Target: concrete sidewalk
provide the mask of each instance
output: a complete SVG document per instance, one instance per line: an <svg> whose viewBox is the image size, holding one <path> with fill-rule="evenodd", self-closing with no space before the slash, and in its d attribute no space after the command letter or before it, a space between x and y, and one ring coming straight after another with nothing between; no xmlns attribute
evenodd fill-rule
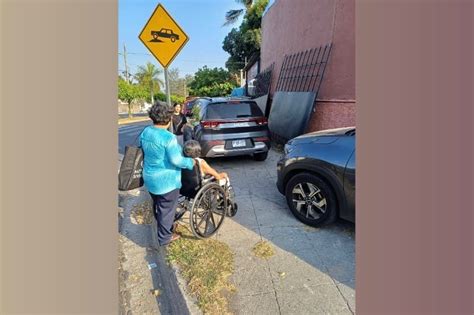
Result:
<svg viewBox="0 0 474 315"><path fill-rule="evenodd" d="M266 162L255 162L251 158L210 160L211 164L218 169L228 173L235 191L239 209L235 217L226 219L216 238L228 244L235 253L235 271L231 279L238 289L231 302L232 310L235 314L353 314L355 310L355 246L354 225L340 221L333 226L318 229L306 226L294 218L287 206L285 198L276 189L276 163L280 154L272 150ZM275 250L275 255L266 260L253 255L252 247L261 240L269 241Z"/></svg>
<svg viewBox="0 0 474 315"><path fill-rule="evenodd" d="M119 260L120 314L177 314L181 315L192 314L201 314L193 298L185 294L185 281L180 277L177 269L167 264L165 248L157 246L156 220L151 216L138 218L134 212L142 207L151 207L145 204L152 200L144 187L126 192L119 192ZM123 156L119 155L119 167Z"/></svg>
<svg viewBox="0 0 474 315"><path fill-rule="evenodd" d="M235 314L353 314L355 310L355 232L353 224L341 221L331 226L318 229L306 226L294 218L287 206L285 198L276 189L276 163L280 154L272 150L265 162L256 162L250 157L241 157L217 159L208 159L209 163L217 169L228 173L235 191L239 210L234 218L226 218L215 238L228 244L234 253L234 274L230 277L237 290L230 300L231 311ZM163 279L174 278L175 270L171 273L156 276L146 267L148 263L158 262L163 258L148 249L157 243L152 238L155 233L152 226L138 226L130 222L130 207L134 204L150 199L142 188L138 192L124 203L124 218L121 225L121 237L128 261L124 262L124 269L130 273L126 280L128 292L134 295L128 296L129 308L136 313L166 313L167 306L161 303L165 303L168 294L177 294L188 307L191 314L200 314L192 298L186 295L183 280L178 286L182 293L173 290L165 292L166 296L156 299L146 291L155 287L164 288L175 284L162 283ZM266 260L255 256L252 252L253 245L262 240L268 241L274 248L276 254ZM136 284L131 281L132 275L142 275Z"/></svg>

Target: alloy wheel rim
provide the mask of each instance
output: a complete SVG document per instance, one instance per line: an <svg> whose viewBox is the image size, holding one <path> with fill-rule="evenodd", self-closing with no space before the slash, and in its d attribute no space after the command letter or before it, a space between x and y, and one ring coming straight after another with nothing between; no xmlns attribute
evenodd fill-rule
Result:
<svg viewBox="0 0 474 315"><path fill-rule="evenodd" d="M317 220L321 218L326 212L327 208L327 201L321 190L316 185L307 182L303 182L298 184L293 187L292 194L292 201L297 212L304 217L311 220Z"/></svg>

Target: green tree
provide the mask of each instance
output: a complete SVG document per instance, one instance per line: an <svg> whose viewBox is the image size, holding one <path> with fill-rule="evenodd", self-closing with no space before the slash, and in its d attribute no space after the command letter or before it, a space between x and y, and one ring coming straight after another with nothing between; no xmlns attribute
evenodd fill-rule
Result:
<svg viewBox="0 0 474 315"><path fill-rule="evenodd" d="M168 74L168 78L170 86L170 91L171 95L173 95L184 98L187 96L187 83L191 82L189 81L187 77L180 77L179 70L180 69L174 68L169 70Z"/></svg>
<svg viewBox="0 0 474 315"><path fill-rule="evenodd" d="M246 8L239 9L235 9L227 11L225 15L225 21L224 25L228 25L233 24L237 21L239 17L251 7L253 3L253 0L236 0L236 2L244 6Z"/></svg>
<svg viewBox="0 0 474 315"><path fill-rule="evenodd" d="M150 62L146 62L148 63L144 66L139 66L136 74L135 75L136 80L138 81L140 85L147 88L149 92L150 98L152 103L154 103L154 96L156 92L160 91L160 89L164 84L160 77L162 70L158 68Z"/></svg>
<svg viewBox="0 0 474 315"><path fill-rule="evenodd" d="M215 97L216 96L224 96L230 94L233 88L237 86L237 83L234 78L229 72L224 69L220 68L209 68L205 66L199 69L195 74L193 79L188 85L191 95Z"/></svg>
<svg viewBox="0 0 474 315"><path fill-rule="evenodd" d="M118 82L118 98L123 101L127 102L128 106L128 115L130 119L132 116L132 102L141 99L145 99L148 93L142 86L135 84L130 83L123 79L124 78L119 77Z"/></svg>
<svg viewBox="0 0 474 315"><path fill-rule="evenodd" d="M260 52L261 42L261 20L265 9L268 4L268 0L255 0L250 2L250 6L246 7L244 18L239 28L233 28L224 39L222 47L224 51L228 52L230 56L226 63L226 67L230 72L235 73L242 69L245 63L245 58L249 58L254 54Z"/></svg>

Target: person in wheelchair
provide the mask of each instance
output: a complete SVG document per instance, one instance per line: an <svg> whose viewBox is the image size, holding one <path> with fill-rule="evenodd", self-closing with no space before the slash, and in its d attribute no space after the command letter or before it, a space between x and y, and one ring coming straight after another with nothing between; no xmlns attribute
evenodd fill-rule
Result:
<svg viewBox="0 0 474 315"><path fill-rule="evenodd" d="M225 215L231 217L236 214L237 209L237 205L235 202L235 198L232 187L227 173L223 172L219 173L204 160L199 157L201 154L201 147L198 141L194 140L189 140L184 143L183 151L184 156L194 158L196 161L194 168L192 170L184 169L181 170L181 178L182 186L180 190L180 194L189 198L193 198L201 187L202 186L209 182L214 181L218 182L222 187L226 188L228 200L228 208Z"/></svg>

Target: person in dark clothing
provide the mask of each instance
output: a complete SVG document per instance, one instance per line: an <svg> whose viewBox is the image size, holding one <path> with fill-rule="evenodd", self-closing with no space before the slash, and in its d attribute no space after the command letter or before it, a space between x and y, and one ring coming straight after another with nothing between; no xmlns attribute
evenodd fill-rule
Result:
<svg viewBox="0 0 474 315"><path fill-rule="evenodd" d="M185 142L194 138L193 136L194 132L193 133L193 128L189 126L188 121L185 115L182 113L181 108L182 108L180 104L176 103L174 105L174 111L172 116L173 124L173 133L178 136L182 136L182 140L180 137L180 142L181 144Z"/></svg>
<svg viewBox="0 0 474 315"><path fill-rule="evenodd" d="M173 133L176 135L183 135L183 127L186 125L187 121L186 117L181 111L181 104L177 103L176 103L172 106L174 106L174 111L172 116L173 124Z"/></svg>

